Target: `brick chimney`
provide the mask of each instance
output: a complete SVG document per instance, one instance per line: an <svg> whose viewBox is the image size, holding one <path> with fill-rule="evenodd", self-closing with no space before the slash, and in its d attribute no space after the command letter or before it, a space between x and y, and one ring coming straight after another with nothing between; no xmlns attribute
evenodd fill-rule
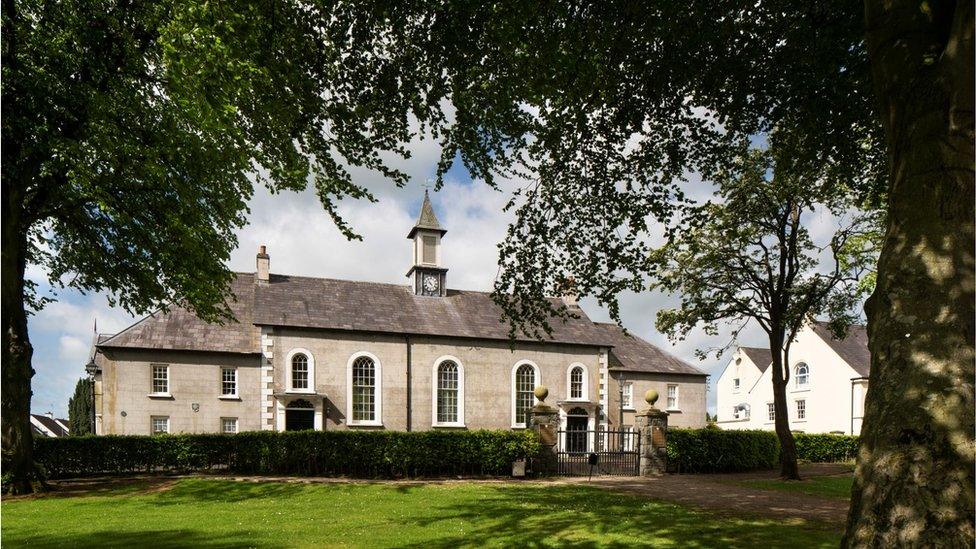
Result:
<svg viewBox="0 0 976 549"><path fill-rule="evenodd" d="M265 245L261 245L258 253L256 257L256 274L255 281L258 283L269 283L270 265L270 257L267 253Z"/></svg>

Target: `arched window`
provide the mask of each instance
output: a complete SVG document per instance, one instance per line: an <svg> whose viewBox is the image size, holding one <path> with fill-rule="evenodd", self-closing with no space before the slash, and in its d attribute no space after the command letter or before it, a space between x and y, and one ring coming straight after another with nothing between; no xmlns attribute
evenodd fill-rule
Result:
<svg viewBox="0 0 976 549"><path fill-rule="evenodd" d="M584 368L581 366L574 366L570 368L569 379L569 398L573 400L583 400L585 397L584 384L585 377Z"/></svg>
<svg viewBox="0 0 976 549"><path fill-rule="evenodd" d="M806 363L802 363L797 364L795 372L796 385L799 387L807 386L809 382L809 367Z"/></svg>
<svg viewBox="0 0 976 549"><path fill-rule="evenodd" d="M513 427L527 427L529 422L529 417L530 411L534 403L534 389L540 382L536 366L531 363L525 362L516 366L513 372Z"/></svg>
<svg viewBox="0 0 976 549"><path fill-rule="evenodd" d="M377 417L376 411L377 405L376 393L377 385L376 366L374 360L367 356L359 356L353 361L352 368L352 422L375 422Z"/></svg>
<svg viewBox="0 0 976 549"><path fill-rule="evenodd" d="M433 426L463 426L464 420L464 412L463 401L464 395L463 388L464 382L463 369L458 360L452 357L443 357L434 363L434 409Z"/></svg>
<svg viewBox="0 0 976 549"><path fill-rule="evenodd" d="M296 390L308 390L310 387L310 375L309 360L306 354L300 352L294 354L291 358L291 381L290 388Z"/></svg>

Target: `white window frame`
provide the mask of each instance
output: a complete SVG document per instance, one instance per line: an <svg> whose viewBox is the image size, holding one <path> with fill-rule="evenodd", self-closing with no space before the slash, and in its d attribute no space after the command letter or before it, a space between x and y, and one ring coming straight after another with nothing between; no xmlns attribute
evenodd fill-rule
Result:
<svg viewBox="0 0 976 549"><path fill-rule="evenodd" d="M380 361L377 356L369 352L364 351L360 351L352 354L347 362L346 373L347 373L346 394L346 409L347 425L352 426L382 426L382 400L382 366ZM361 357L366 357L372 359L374 366L374 420L353 420L353 366L356 360Z"/></svg>
<svg viewBox="0 0 976 549"><path fill-rule="evenodd" d="M734 420L747 420L751 419L751 406L746 403L741 403L734 406L732 415Z"/></svg>
<svg viewBox="0 0 976 549"><path fill-rule="evenodd" d="M810 377L812 368L810 366L808 362L800 361L794 366L794 385L796 389L809 389L810 385ZM799 382L801 378L798 372L801 366L806 367L806 373L803 377L803 383Z"/></svg>
<svg viewBox="0 0 976 549"><path fill-rule="evenodd" d="M464 367L461 361L457 357L450 355L444 355L435 360L432 367L431 387L432 391L432 427L465 427L465 421L464 406L465 394ZM442 363L450 361L457 365L458 373L458 402L457 409L458 417L456 422L442 422L438 421L438 401L439 369Z"/></svg>
<svg viewBox="0 0 976 549"><path fill-rule="evenodd" d="M589 401L589 378L588 369L584 363L574 362L567 367L566 380L566 397L568 401L573 401L584 402ZM572 373L575 368L582 368L582 381L581 396L575 399L572 395Z"/></svg>
<svg viewBox="0 0 976 549"><path fill-rule="evenodd" d="M774 402L767 402L767 422L775 422L775 406Z"/></svg>
<svg viewBox="0 0 976 549"><path fill-rule="evenodd" d="M796 399L795 402L796 417L796 421L807 421L807 412L806 399ZM801 413L801 407L802 409L802 416Z"/></svg>
<svg viewBox="0 0 976 549"><path fill-rule="evenodd" d="M679 391L679 384L666 384L666 398L667 410L680 410ZM674 389L674 400L673 405L671 401L672 397L670 393L672 388Z"/></svg>
<svg viewBox="0 0 976 549"><path fill-rule="evenodd" d="M235 400L239 399L239 375L238 368L234 367L220 367L220 391L219 398L224 399ZM224 393L224 382L225 384L224 374L228 371L232 371L234 377L233 381L234 387L233 393Z"/></svg>
<svg viewBox="0 0 976 549"><path fill-rule="evenodd" d="M167 434L171 433L171 427L170 416L165 416L151 415L150 418L150 434L153 435L163 434ZM161 420L165 421L165 430L161 431L155 431L155 424L157 420Z"/></svg>
<svg viewBox="0 0 976 549"><path fill-rule="evenodd" d="M534 385L533 389L543 384L541 374L541 370L537 364L530 360L524 359L516 362L511 369L510 387L511 407L511 428L516 429L528 428L528 425L517 422L516 409L517 394L516 389L516 373L519 368L524 365L528 365L532 367L534 371ZM534 405L538 403L538 399L533 395L532 401Z"/></svg>
<svg viewBox="0 0 976 549"><path fill-rule="evenodd" d="M239 422L237 417L220 417L221 424L220 422L221 433L226 434L235 434L239 432ZM233 421L233 431L227 431L226 426L228 421Z"/></svg>
<svg viewBox="0 0 976 549"><path fill-rule="evenodd" d="M737 377L732 379L732 391L735 393L740 392L741 380L739 377Z"/></svg>
<svg viewBox="0 0 976 549"><path fill-rule="evenodd" d="M161 363L150 363L150 388L149 397L172 397L171 386L170 365ZM166 391L155 391L156 371L157 368L161 368L165 369Z"/></svg>
<svg viewBox="0 0 976 549"><path fill-rule="evenodd" d="M634 389L633 382L622 382L622 400L621 405L624 410L634 410L634 394L633 396Z"/></svg>
<svg viewBox="0 0 976 549"><path fill-rule="evenodd" d="M289 351L285 358L286 385L288 393L311 394L315 394L315 361L314 356L308 349L302 348L294 348ZM308 388L295 388L293 384L292 361L296 354L304 354L307 360L308 368Z"/></svg>

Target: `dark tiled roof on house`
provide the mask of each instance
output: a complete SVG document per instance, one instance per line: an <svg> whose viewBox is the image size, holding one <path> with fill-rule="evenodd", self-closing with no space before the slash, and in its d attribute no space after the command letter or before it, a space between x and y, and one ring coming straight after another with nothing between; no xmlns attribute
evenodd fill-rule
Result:
<svg viewBox="0 0 976 549"><path fill-rule="evenodd" d="M60 424L67 425L67 420L62 419L56 420L52 417L44 414L31 414L32 418L43 426L46 431L37 427L32 420L32 430L36 433L45 436L51 436L51 432L56 437L61 437L68 436L68 430Z"/></svg>
<svg viewBox="0 0 976 549"><path fill-rule="evenodd" d="M607 323L596 323L592 325L603 334L608 345L612 345L610 369L656 373L663 373L706 376L705 372L668 353L656 346L632 334L625 334L622 328L615 324Z"/></svg>
<svg viewBox="0 0 976 549"><path fill-rule="evenodd" d="M263 325L379 333L390 333L501 340L508 340L509 325L501 322L501 312L488 293L450 290L445 297L417 296L405 285L279 275L271 275L268 284L255 284L253 273L239 273L231 287L238 299L231 307L239 321L220 325L204 322L186 309L172 306L168 313L155 313L97 345L103 348L130 348L259 353L259 326ZM577 307L578 319L552 320L553 333L550 342L604 346L606 338ZM525 335L516 339L524 341L535 340Z"/></svg>
<svg viewBox="0 0 976 549"><path fill-rule="evenodd" d="M118 348L182 350L242 353L259 353L259 326L280 326L300 328L498 340L509 340L509 326L501 321L501 310L486 292L448 290L446 297L416 296L407 285L401 285L280 275L271 275L268 283L255 284L253 273L239 273L232 284L232 290L238 299L231 305L238 321L220 325L204 322L185 309L173 306L168 313L154 313L118 334L98 341L99 348ZM551 320L552 335L547 342L611 347L613 365L619 369L657 373L707 375L702 371L636 336L626 335L616 324L593 323L580 308L574 307L577 318ZM538 341L524 334L516 339L522 341Z"/></svg>
<svg viewBox="0 0 976 549"><path fill-rule="evenodd" d="M765 372L771 364L771 353L768 348L740 347L741 351L756 365L761 372Z"/></svg>
<svg viewBox="0 0 976 549"><path fill-rule="evenodd" d="M509 339L509 325L501 321L501 310L486 292L448 290L445 297L416 296L408 286L343 280L277 275L271 275L269 283L255 288L254 324L370 332L376 332L501 340ZM565 320L553 319L551 342L597 345L605 345L605 339L578 307L575 312L580 318ZM525 341L535 339L523 335L516 338Z"/></svg>
<svg viewBox="0 0 976 549"><path fill-rule="evenodd" d="M252 319L255 286L253 274L239 273L233 281L230 289L238 299L230 303L231 310L237 321L230 320L220 324L205 322L188 310L174 305L167 313L155 312L115 335L97 344L99 348L127 348L185 350L244 353L259 353L259 329L255 327Z"/></svg>
<svg viewBox="0 0 976 549"><path fill-rule="evenodd" d="M823 340L846 362L861 376L868 377L870 373L870 353L868 347L868 339L865 325L851 325L843 339L836 339L831 332L827 323L818 321L812 323L812 329Z"/></svg>

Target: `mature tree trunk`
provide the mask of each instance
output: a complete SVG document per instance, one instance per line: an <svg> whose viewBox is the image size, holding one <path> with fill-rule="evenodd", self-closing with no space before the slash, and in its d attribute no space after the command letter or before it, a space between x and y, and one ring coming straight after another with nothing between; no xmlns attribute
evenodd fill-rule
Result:
<svg viewBox="0 0 976 549"><path fill-rule="evenodd" d="M888 227L879 263L876 289L866 306L872 363L861 443L844 546L937 546L974 547L974 298L974 109L973 2L925 2L897 0L866 0L867 39L875 87L888 141L890 166Z"/></svg>
<svg viewBox="0 0 976 549"><path fill-rule="evenodd" d="M15 191L9 183L4 185L4 192L2 212L2 248L0 254L0 289L3 329L2 354L3 362L0 395L0 411L2 415L2 456L4 472L11 475L10 490L14 493L26 493L32 491L32 482L36 477L36 469L32 458L33 438L30 426L31 379L34 373L31 366L32 350L28 335L24 285L26 262L25 232L21 226Z"/></svg>
<svg viewBox="0 0 976 549"><path fill-rule="evenodd" d="M780 477L785 480L800 480L795 442L789 423L788 410L786 398L786 388L787 382L783 373L784 355L783 351L784 345L783 338L771 335L769 339L772 360L771 369L773 388L775 419L775 429L780 445ZM763 413L760 409L757 413Z"/></svg>

